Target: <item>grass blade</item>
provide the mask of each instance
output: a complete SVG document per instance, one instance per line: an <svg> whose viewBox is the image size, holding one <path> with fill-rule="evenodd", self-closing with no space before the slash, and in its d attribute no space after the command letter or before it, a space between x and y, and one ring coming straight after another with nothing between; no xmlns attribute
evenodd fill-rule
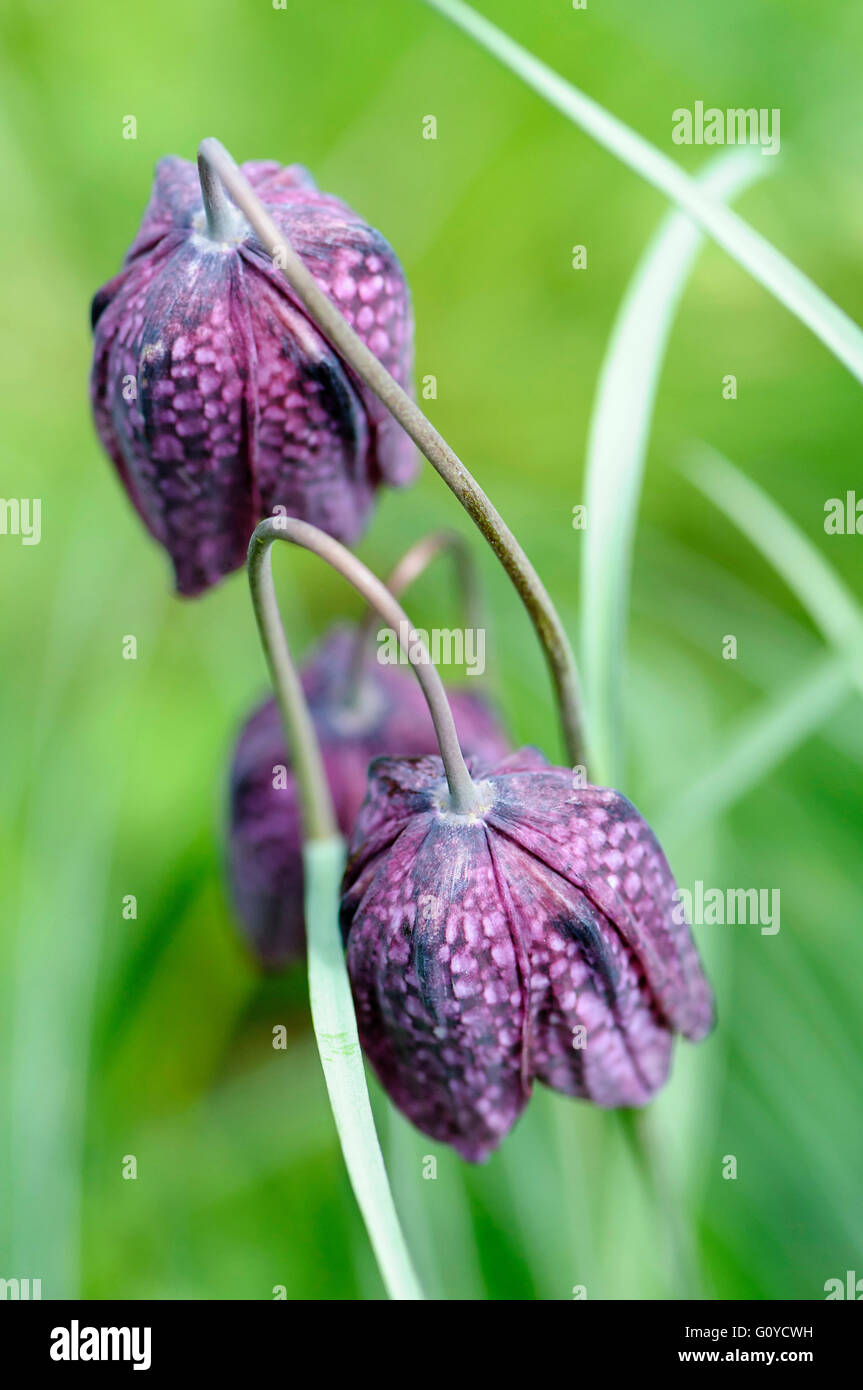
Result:
<svg viewBox="0 0 863 1390"><path fill-rule="evenodd" d="M714 758L702 777L696 779L663 821L663 834L671 837L712 815L717 815L754 785L838 709L851 686L863 694L863 615L855 598L808 537L761 488L715 450L701 444L685 472L695 486L729 518L782 577L834 651L820 659L806 677L746 724L722 757Z"/></svg>
<svg viewBox="0 0 863 1390"><path fill-rule="evenodd" d="M306 892L305 906L308 940L308 974L313 1024L331 1105L349 1175L387 1291L392 1299L413 1300L423 1299L396 1213L371 1110L349 982L338 927L339 889L344 861L344 844L338 839L308 841L303 852Z"/></svg>
<svg viewBox="0 0 863 1390"><path fill-rule="evenodd" d="M659 819L659 829L662 841L675 842L713 818L718 818L730 806L742 798L834 714L848 695L849 681L847 662L831 653L821 657L810 672L793 687L769 702L732 735L726 748L712 754L702 774L697 774Z"/></svg>
<svg viewBox="0 0 863 1390"><path fill-rule="evenodd" d="M424 0L453 22L601 145L697 221L715 241L798 318L829 348L857 379L863 382L863 331L834 302L762 236L710 194L670 158L460 0Z"/></svg>
<svg viewBox="0 0 863 1390"><path fill-rule="evenodd" d="M839 651L855 658L854 682L863 690L863 613L855 597L805 534L760 487L714 449L700 444L685 472L695 486L728 517L781 576L826 639Z"/></svg>
<svg viewBox="0 0 863 1390"><path fill-rule="evenodd" d="M587 527L582 555L581 609L582 665L595 775L598 781L619 786L622 776L620 691L633 542L655 397L674 314L703 236L685 214L669 214L648 247L622 302L602 367L589 432L586 471ZM739 193L763 172L763 164L747 151L734 150L713 161L700 178L700 185L714 196L725 199Z"/></svg>

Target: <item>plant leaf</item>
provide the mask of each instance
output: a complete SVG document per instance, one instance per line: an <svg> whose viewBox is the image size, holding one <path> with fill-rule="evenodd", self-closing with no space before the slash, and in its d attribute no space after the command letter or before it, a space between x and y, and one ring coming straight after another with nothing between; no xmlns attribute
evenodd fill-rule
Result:
<svg viewBox="0 0 863 1390"><path fill-rule="evenodd" d="M863 383L863 331L834 302L761 235L704 189L670 158L460 0L424 0L429 5L451 20L589 135L700 223L705 231L829 347L830 351Z"/></svg>
<svg viewBox="0 0 863 1390"><path fill-rule="evenodd" d="M785 690L744 721L743 725L732 733L725 748L713 752L703 772L695 776L658 821L663 842L679 839L712 818L716 818L753 788L836 711L848 695L849 681L846 661L829 653L820 657L809 672L789 690Z"/></svg>
<svg viewBox="0 0 863 1390"><path fill-rule="evenodd" d="M595 779L617 786L622 781L621 712L623 652L633 542L655 398L673 317L703 237L687 215L673 212L666 218L642 258L621 304L602 367L589 430L586 471L587 526L582 555L581 608L582 664ZM764 168L749 151L731 151L712 162L700 177L701 186L717 197L731 197L753 182Z"/></svg>
<svg viewBox="0 0 863 1390"><path fill-rule="evenodd" d="M338 925L339 890L344 863L344 843L338 838L307 841L303 851L305 882L305 909L308 943L308 971L312 1018L330 1101L349 1175L387 1291L392 1299L415 1300L424 1298L410 1258L393 1201L372 1114L348 976Z"/></svg>
<svg viewBox="0 0 863 1390"><path fill-rule="evenodd" d="M693 449L689 465L683 469L694 485L730 519L781 576L824 636L838 651L854 658L854 680L863 691L863 613L855 597L805 534L760 487L714 449L702 444Z"/></svg>

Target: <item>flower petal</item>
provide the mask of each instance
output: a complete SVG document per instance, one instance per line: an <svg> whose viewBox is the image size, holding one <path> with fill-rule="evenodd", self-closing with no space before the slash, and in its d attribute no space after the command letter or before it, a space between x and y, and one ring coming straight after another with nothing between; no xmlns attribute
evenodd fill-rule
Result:
<svg viewBox="0 0 863 1390"><path fill-rule="evenodd" d="M500 900L484 828L480 822L450 822L432 813L416 816L373 871L370 864L357 884L347 874L342 916L349 926L348 960L362 1044L389 1096L419 1128L441 1142L451 1143L467 1160L481 1161L497 1146L514 1123L529 1098L529 1082L524 1072L523 1039L526 991L525 960Z"/></svg>
<svg viewBox="0 0 863 1390"><path fill-rule="evenodd" d="M673 1035L655 1007L638 961L610 922L577 888L505 837L490 831L489 837L499 880L507 885L512 919L523 924L530 962L531 1006L527 1061L532 1075L555 1089L607 1107L644 1105L667 1078Z"/></svg>
<svg viewBox="0 0 863 1390"><path fill-rule="evenodd" d="M497 782L500 794L488 818L489 824L511 836L527 851L565 877L616 926L640 964L662 1012L674 1029L695 1041L707 1035L713 1024L712 996L686 924L675 921L675 882L663 853L647 823L627 798L609 788L587 787L573 791L568 771L553 768L531 774L514 774Z"/></svg>
<svg viewBox="0 0 863 1390"><path fill-rule="evenodd" d="M406 391L412 391L413 323L410 296L401 266L387 240L338 199L301 188L293 197L271 207L274 221L350 325ZM364 409L371 428L370 455L374 462L374 481L384 480L395 487L409 483L417 473L418 459L413 443L374 393L349 370L348 375ZM243 246L243 255L270 279L280 297L291 297L284 278L254 238ZM267 185L263 184L260 195L265 198Z"/></svg>
<svg viewBox="0 0 863 1390"><path fill-rule="evenodd" d="M100 394L119 457L139 508L152 534L167 547L174 564L179 592L192 596L242 564L256 515L248 464L249 426L245 397L248 337L237 253L216 249L202 256L193 243L184 242L174 248L168 260L133 299L117 297L97 325L110 339ZM129 383L134 383L134 399L126 400Z"/></svg>
<svg viewBox="0 0 863 1390"><path fill-rule="evenodd" d="M244 259L248 307L255 348L254 394L255 408L252 450L252 473L262 512L271 514L280 506L289 516L299 516L349 544L360 536L374 497L374 482L369 472L369 439L367 419L358 396L338 356L300 310Z"/></svg>

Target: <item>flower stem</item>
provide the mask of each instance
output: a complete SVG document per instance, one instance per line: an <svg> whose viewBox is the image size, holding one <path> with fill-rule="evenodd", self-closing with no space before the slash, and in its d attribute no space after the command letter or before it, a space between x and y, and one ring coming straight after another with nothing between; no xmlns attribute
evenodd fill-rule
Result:
<svg viewBox="0 0 863 1390"><path fill-rule="evenodd" d="M455 561L464 608L465 626L476 629L482 626L479 590L470 551L463 538L457 532L439 530L422 537L403 554L385 581L386 588L396 598L420 576L438 555L446 551L451 552ZM358 626L348 679L349 688L355 690L359 684L376 616L374 605L369 605Z"/></svg>
<svg viewBox="0 0 863 1390"><path fill-rule="evenodd" d="M286 534L283 517L259 525L249 545L248 566L250 589L258 627L284 725L298 787L303 829L304 898L310 1002L314 1030L332 1111L351 1182L389 1297L402 1300L418 1300L424 1297L412 1264L393 1200L371 1110L350 987L338 925L339 891L346 853L337 826L317 736L281 622L272 578L271 547L274 538L303 540Z"/></svg>
<svg viewBox="0 0 863 1390"><path fill-rule="evenodd" d="M214 241L229 241L237 235L244 223L236 207L227 197L224 184L206 159L198 156L198 170L206 219L207 235Z"/></svg>
<svg viewBox="0 0 863 1390"><path fill-rule="evenodd" d="M377 611L385 623L395 631L425 695L437 739L450 793L450 808L458 814L469 814L477 804L478 794L463 758L452 713L441 679L424 646L417 638L406 614L383 583L347 548L318 528L298 519L280 515L261 522L254 531L249 548L249 573L256 613L272 669L290 659L279 619L268 558L273 541L284 540L310 550L336 569ZM325 838L332 833L331 828L309 838ZM265 604L259 603L263 577ZM283 672L283 684L287 687L292 679ZM309 719L307 735L315 740ZM296 720L296 710L289 717Z"/></svg>
<svg viewBox="0 0 863 1390"><path fill-rule="evenodd" d="M297 780L304 842L333 839L339 833L319 744L297 670L290 653L281 621L272 577L270 545L256 542L256 532L248 552L248 573L252 601L258 628L287 737L293 769Z"/></svg>
<svg viewBox="0 0 863 1390"><path fill-rule="evenodd" d="M405 392L347 322L276 225L236 163L219 141L208 137L199 146L199 163L217 175L304 307L337 351L387 408L447 484L492 547L516 587L543 647L553 680L568 756L573 763L587 766L577 670L572 650L560 619L547 592L518 541L472 475L412 399Z"/></svg>

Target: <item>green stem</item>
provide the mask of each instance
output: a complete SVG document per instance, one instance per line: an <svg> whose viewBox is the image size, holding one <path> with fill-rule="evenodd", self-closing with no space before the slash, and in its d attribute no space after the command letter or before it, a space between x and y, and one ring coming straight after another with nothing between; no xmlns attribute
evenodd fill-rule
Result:
<svg viewBox="0 0 863 1390"><path fill-rule="evenodd" d="M199 145L199 164L218 176L309 315L352 369L380 399L453 492L495 552L516 587L542 645L551 672L569 758L576 765L587 766L577 669L572 650L560 619L545 588L518 541L469 471L419 408L346 321L276 225L232 157L217 139L207 138Z"/></svg>
<svg viewBox="0 0 863 1390"><path fill-rule="evenodd" d="M247 227L245 221L234 204L228 198L223 184L206 160L199 157L198 162L199 177L206 218L206 233L209 238L218 242L229 242L237 238Z"/></svg>
<svg viewBox="0 0 863 1390"><path fill-rule="evenodd" d="M346 965L338 927L340 885L344 864L344 843L339 835L317 736L281 622L272 578L271 547L274 538L293 538L280 531L285 519L279 518L258 528L251 539L248 560L249 582L257 624L283 720L299 792L304 838L303 852L308 973L312 1020L333 1115L351 1182L389 1297L405 1301L424 1298L398 1220L372 1115Z"/></svg>
<svg viewBox="0 0 863 1390"><path fill-rule="evenodd" d="M423 643L419 641L407 615L381 581L341 543L314 526L298 519L281 515L261 522L255 529L249 547L249 573L255 610L271 671L275 671L289 705L305 704L280 622L268 557L273 541L284 540L312 551L338 571L375 609L386 624L394 630L423 691L432 720L450 792L450 809L457 814L471 814L480 798L464 761L455 725L443 683ZM307 708L305 718L290 708L288 734L294 725L300 735L317 743ZM307 838L330 838L334 832L333 815L320 832L307 832ZM319 750L315 753L323 777ZM320 788L313 788L313 795L320 796Z"/></svg>
<svg viewBox="0 0 863 1390"><path fill-rule="evenodd" d="M293 769L298 785L304 841L332 839L338 835L337 823L319 744L297 670L290 653L280 616L272 576L270 543L259 538L255 531L248 551L248 575L253 606L260 636L285 730Z"/></svg>
<svg viewBox="0 0 863 1390"><path fill-rule="evenodd" d="M277 539L300 545L326 561L348 580L396 632L424 692L435 729L450 791L450 807L456 814L471 814L479 795L465 765L443 684L423 645L416 641L408 617L383 583L344 546L320 530L298 519L280 516L260 523L251 537L248 555L249 584L258 628L284 723L300 796L304 836L305 908L311 1012L328 1093L348 1172L388 1293L395 1299L423 1298L398 1220L371 1111L344 953L338 930L339 889L344 863L344 845L338 833L319 743L282 625L272 577L272 545Z"/></svg>
<svg viewBox="0 0 863 1390"><path fill-rule="evenodd" d="M454 559L463 601L466 627L476 629L483 626L479 590L470 551L464 540L458 533L440 529L423 537L405 552L386 579L386 587L393 596L397 597L413 584L439 554L449 550ZM376 610L369 604L358 626L348 679L349 689L355 690L359 684L364 666L367 648L375 624Z"/></svg>

